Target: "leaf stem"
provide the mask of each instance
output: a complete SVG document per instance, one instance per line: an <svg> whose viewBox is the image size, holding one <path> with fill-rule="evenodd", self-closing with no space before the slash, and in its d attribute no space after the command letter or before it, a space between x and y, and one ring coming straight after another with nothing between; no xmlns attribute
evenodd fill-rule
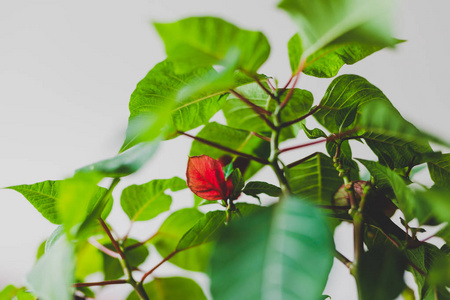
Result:
<svg viewBox="0 0 450 300"><path fill-rule="evenodd" d="M142 245L143 245L151 240L156 236L157 236L158 232L157 232L145 240L141 242L138 242L129 246L125 247L125 250L128 251L136 248Z"/></svg>
<svg viewBox="0 0 450 300"><path fill-rule="evenodd" d="M88 239L89 243L102 252L111 257L115 258L119 258L119 254L116 252L111 250L100 243L95 239L92 237L91 237Z"/></svg>
<svg viewBox="0 0 450 300"><path fill-rule="evenodd" d="M283 123L279 126L282 127L287 127L299 122L303 120L312 115L320 109L321 107L318 105L313 108L306 114L296 119L286 122Z"/></svg>
<svg viewBox="0 0 450 300"><path fill-rule="evenodd" d="M183 135L184 135L204 144L208 145L227 152L252 160L265 165L269 164L269 161L266 160L252 155L240 152L228 147L223 146L217 143L204 139L200 137L193 136L187 133L180 131L177 132Z"/></svg>
<svg viewBox="0 0 450 300"><path fill-rule="evenodd" d="M335 250L334 255L337 259L343 263L351 272L353 268L353 262L351 261L347 258L341 253L339 251Z"/></svg>
<svg viewBox="0 0 450 300"><path fill-rule="evenodd" d="M172 252L162 260L154 267L146 273L145 273L141 279L140 284L142 284L147 277L151 274L160 266L165 262L167 261L179 252L178 250L175 250Z"/></svg>
<svg viewBox="0 0 450 300"><path fill-rule="evenodd" d="M126 280L112 280L108 281L91 282L83 283L77 283L73 284L73 287L78 288L82 287L101 286L111 285L122 284L126 284L129 282Z"/></svg>
<svg viewBox="0 0 450 300"><path fill-rule="evenodd" d="M303 70L305 62L305 59L302 59L300 62L298 70L295 74L294 76L295 78L294 82L291 88L283 101L280 106L281 111L288 103L292 96L298 81L301 73ZM288 85L289 84L287 84L285 88L283 89L282 94L285 91ZM288 83L291 81L290 79Z"/></svg>
<svg viewBox="0 0 450 300"><path fill-rule="evenodd" d="M272 98L276 98L276 97L272 92L267 89L259 79L257 76L253 76L253 78L255 81L264 91L266 93Z"/></svg>

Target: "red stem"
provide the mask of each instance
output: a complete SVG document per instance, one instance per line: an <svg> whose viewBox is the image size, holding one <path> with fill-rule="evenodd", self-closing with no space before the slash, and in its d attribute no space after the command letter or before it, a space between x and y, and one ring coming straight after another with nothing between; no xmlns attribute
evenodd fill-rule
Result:
<svg viewBox="0 0 450 300"><path fill-rule="evenodd" d="M166 257L161 261L154 267L151 270L144 274L141 280L141 283L143 283L146 278L151 274L160 266L165 262L169 260L171 258L176 254L179 252L176 250L175 250Z"/></svg>
<svg viewBox="0 0 450 300"><path fill-rule="evenodd" d="M125 284L129 282L126 280L112 280L110 281L103 281L95 282L81 283L77 283L73 284L73 287L78 288L82 287L99 286L113 285L120 284Z"/></svg>

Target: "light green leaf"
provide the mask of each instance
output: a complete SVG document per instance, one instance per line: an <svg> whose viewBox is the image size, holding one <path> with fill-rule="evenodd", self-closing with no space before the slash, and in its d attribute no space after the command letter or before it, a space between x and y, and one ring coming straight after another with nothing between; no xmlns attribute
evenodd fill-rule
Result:
<svg viewBox="0 0 450 300"><path fill-rule="evenodd" d="M230 51L235 51L239 53L239 59L236 67L244 71L251 73L255 73L268 57L270 52L270 46L266 37L260 32L244 30L236 26L221 19L212 17L191 17L172 23L154 23L155 27L165 44L167 54L169 59L177 63L178 69L191 69L219 64L226 58Z"/></svg>
<svg viewBox="0 0 450 300"><path fill-rule="evenodd" d="M73 288L75 267L74 246L64 238L60 238L53 247L51 247L50 251L44 254L39 260L28 275L27 278L28 285L34 294L38 295L39 298L43 300L71 300L73 297Z"/></svg>
<svg viewBox="0 0 450 300"><path fill-rule="evenodd" d="M438 159L433 160L429 162L428 161L428 166L431 178L436 184L436 185L444 187L450 187L450 153L446 153L448 154L444 154Z"/></svg>
<svg viewBox="0 0 450 300"><path fill-rule="evenodd" d="M15 296L21 289L16 287L13 285L6 285L0 292L0 299L9 300L14 298Z"/></svg>
<svg viewBox="0 0 450 300"><path fill-rule="evenodd" d="M233 128L213 122L206 125L196 136L238 151L258 157L262 159L266 159L269 157L270 147L270 143L253 135L249 131L241 130ZM215 159L217 159L224 155L232 155L227 152L202 143L197 141L193 141L189 156L207 155ZM248 168L241 170L245 179L249 178L264 166L256 161L247 162Z"/></svg>
<svg viewBox="0 0 450 300"><path fill-rule="evenodd" d="M148 283L143 285L145 291L149 298L153 300L173 300L177 299L190 300L205 300L207 299L204 293L201 288L196 282L189 278L177 277L155 277L152 281ZM137 294L133 291L127 298L127 300L138 300L140 299Z"/></svg>
<svg viewBox="0 0 450 300"><path fill-rule="evenodd" d="M22 194L42 215L45 218L54 224L60 224L61 220L56 209L56 200L60 191L61 181L53 181L50 180L46 181L40 182L30 185L22 185L7 187L8 189L12 189Z"/></svg>
<svg viewBox="0 0 450 300"><path fill-rule="evenodd" d="M184 235L179 242L176 248L177 251L181 251L190 248L194 247L199 246L217 239L218 231L225 226L224 224L226 220L226 215L225 211L211 211L206 214L188 231ZM263 209L261 206L244 203L237 203L236 207L244 217L256 211Z"/></svg>
<svg viewBox="0 0 450 300"><path fill-rule="evenodd" d="M297 26L298 33L301 38L303 53L301 58L305 59L328 44L338 44L344 42L356 42L382 46L392 46L395 41L391 36L392 11L396 1L386 0L318 0L313 2L305 0L283 0L279 3L279 7L286 11Z"/></svg>
<svg viewBox="0 0 450 300"><path fill-rule="evenodd" d="M286 176L293 193L316 204L321 204L330 205L334 194L344 182L340 177L334 166L331 158L322 153L317 153L314 157L296 166L286 169Z"/></svg>
<svg viewBox="0 0 450 300"><path fill-rule="evenodd" d="M263 193L269 196L273 197L277 197L281 195L281 189L278 187L268 183L260 181L255 181L251 182L248 182L242 192L248 195L256 198L259 199L259 198L258 194L262 194Z"/></svg>
<svg viewBox="0 0 450 300"><path fill-rule="evenodd" d="M228 125L235 128L262 133L266 133L271 131L267 124L254 112L252 108L234 95L230 94L223 108L223 111ZM289 102L281 114L281 122L287 122L296 119L308 113L313 103L313 95L308 91L299 89L295 89ZM258 106L263 108L271 112L275 110L276 103L255 83L251 83L236 89L237 92ZM297 123L282 130L283 139L295 137L302 128L301 123ZM287 91L284 96L288 93Z"/></svg>
<svg viewBox="0 0 450 300"><path fill-rule="evenodd" d="M117 178L127 176L139 170L155 153L158 147L158 141L154 141L152 142L146 142L140 143L112 158L101 161L79 169L75 172L80 173L90 173L92 172L100 174L106 177L110 177Z"/></svg>
<svg viewBox="0 0 450 300"><path fill-rule="evenodd" d="M309 56L304 65L303 73L320 78L330 78L336 76L343 65L351 65L380 50L384 48L383 46L372 45L356 42L343 42L326 46ZM298 70L302 54L301 48L302 46L300 36L296 34L288 41L288 48L290 63L293 74L295 74ZM395 43L405 42L403 40L395 40Z"/></svg>
<svg viewBox="0 0 450 300"><path fill-rule="evenodd" d="M49 252L52 246L63 236L64 236L64 227L63 225L59 225L52 233L48 239L46 240L45 247L45 252Z"/></svg>
<svg viewBox="0 0 450 300"><path fill-rule="evenodd" d="M301 299L316 300L323 298L322 294L332 265L334 248L332 236L322 216L317 209L298 198L286 198L278 204L270 208L231 223L222 234L214 250L211 262L211 293L215 300L244 299Z"/></svg>
<svg viewBox="0 0 450 300"><path fill-rule="evenodd" d="M403 290L405 286L404 278L404 274L406 267L406 260L399 250L391 247L374 247L363 253L357 267L358 282L360 287L361 297L362 300L376 300L383 299L388 300L395 299Z"/></svg>
<svg viewBox="0 0 450 300"><path fill-rule="evenodd" d="M132 222L137 221L145 221L153 218L165 211L169 210L172 200L171 196L164 194L166 190L170 189L173 191L177 191L187 188L185 181L178 177L174 177L170 179L157 179L141 185L132 185L124 189L121 196L121 206Z"/></svg>
<svg viewBox="0 0 450 300"><path fill-rule="evenodd" d="M168 217L161 226L152 241L152 242L159 253L162 257L166 257L175 250L179 241L187 231L193 227L204 214L194 208L187 208L175 212ZM179 267L187 270L199 272L205 272L207 267L209 255L210 255L211 245L207 244L182 251L173 256L169 261Z"/></svg>
<svg viewBox="0 0 450 300"><path fill-rule="evenodd" d="M16 296L13 300L33 300L37 299L34 295L24 290L19 290Z"/></svg>
<svg viewBox="0 0 450 300"><path fill-rule="evenodd" d="M103 257L101 252L90 243L86 241L86 242L82 243L77 246L76 253L76 262L75 279L79 282L84 282L87 276L95 273L103 271Z"/></svg>

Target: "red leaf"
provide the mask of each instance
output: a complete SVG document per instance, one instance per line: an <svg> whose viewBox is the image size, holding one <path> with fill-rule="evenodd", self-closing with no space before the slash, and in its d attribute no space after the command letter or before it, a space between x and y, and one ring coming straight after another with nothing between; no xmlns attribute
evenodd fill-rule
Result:
<svg viewBox="0 0 450 300"><path fill-rule="evenodd" d="M229 192L227 182L224 175L221 163L217 160L205 155L195 156L189 158L187 170L187 185L194 194L204 199L213 201L216 200L223 200L227 199Z"/></svg>

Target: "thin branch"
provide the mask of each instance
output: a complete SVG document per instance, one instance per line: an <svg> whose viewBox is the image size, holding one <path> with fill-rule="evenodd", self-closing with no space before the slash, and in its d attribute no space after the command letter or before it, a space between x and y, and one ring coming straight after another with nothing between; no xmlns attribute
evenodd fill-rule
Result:
<svg viewBox="0 0 450 300"><path fill-rule="evenodd" d="M305 62L304 58L303 60L300 61L300 62L298 70L295 75L295 79L293 84L286 97L282 103L281 102L280 108L283 109L288 103L292 96L296 86L301 73L303 70ZM291 81L290 79L289 82ZM287 89L287 86L286 87Z"/></svg>
<svg viewBox="0 0 450 300"><path fill-rule="evenodd" d="M95 239L92 237L91 237L88 239L89 243L102 252L111 257L115 258L119 258L119 254L116 252L111 250L100 243Z"/></svg>
<svg viewBox="0 0 450 300"><path fill-rule="evenodd" d="M270 112L259 106L255 104L245 97L234 90L230 88L230 92L239 99L245 103L251 108L258 114L260 114L270 116L271 114Z"/></svg>
<svg viewBox="0 0 450 300"><path fill-rule="evenodd" d="M128 251L136 248L140 246L145 244L151 240L156 236L157 236L158 232L157 232L145 240L141 242L138 242L136 243L126 247L125 250Z"/></svg>
<svg viewBox="0 0 450 300"><path fill-rule="evenodd" d="M315 152L299 160L295 161L291 163L286 166L287 168L291 168L301 164L306 161L317 155L320 152Z"/></svg>
<svg viewBox="0 0 450 300"><path fill-rule="evenodd" d="M283 127L287 127L291 125L299 122L303 120L312 115L320 109L321 108L319 105L315 107L306 114L298 118L281 124L280 127L285 128Z"/></svg>
<svg viewBox="0 0 450 300"><path fill-rule="evenodd" d="M154 267L151 270L144 274L140 282L143 283L146 278L151 274L160 266L165 262L169 260L171 258L176 254L179 252L176 250L175 250L167 256Z"/></svg>
<svg viewBox="0 0 450 300"><path fill-rule="evenodd" d="M125 284L129 282L126 280L111 280L109 281L90 282L84 283L77 283L73 284L73 287L78 288L84 287L99 286L113 285L120 284Z"/></svg>
<svg viewBox="0 0 450 300"><path fill-rule="evenodd" d="M193 136L187 133L180 131L177 132L181 134L191 138L197 141L216 148L245 158L252 160L265 165L270 163L267 160L248 154L237 151L231 148L226 147L219 144L199 137Z"/></svg>
<svg viewBox="0 0 450 300"><path fill-rule="evenodd" d="M275 99L276 98L275 95L264 86L257 76L253 76L253 78L258 85L263 89L265 93L267 93L270 97Z"/></svg>
<svg viewBox="0 0 450 300"><path fill-rule="evenodd" d="M353 262L351 261L342 254L339 251L335 250L334 255L338 260L342 262L345 266L351 270L352 270L353 264Z"/></svg>
<svg viewBox="0 0 450 300"><path fill-rule="evenodd" d="M116 240L112 235L112 234L107 225L102 218L99 218L99 221L104 230L107 234L112 244L116 251L123 260L127 259L126 258L126 257L120 246Z"/></svg>
<svg viewBox="0 0 450 300"><path fill-rule="evenodd" d="M272 141L271 140L270 138L257 133L252 131L251 134L255 136L268 142Z"/></svg>
<svg viewBox="0 0 450 300"><path fill-rule="evenodd" d="M273 84L272 84L270 80L267 80L268 85L269 85L272 90L272 91L276 91L276 89Z"/></svg>

